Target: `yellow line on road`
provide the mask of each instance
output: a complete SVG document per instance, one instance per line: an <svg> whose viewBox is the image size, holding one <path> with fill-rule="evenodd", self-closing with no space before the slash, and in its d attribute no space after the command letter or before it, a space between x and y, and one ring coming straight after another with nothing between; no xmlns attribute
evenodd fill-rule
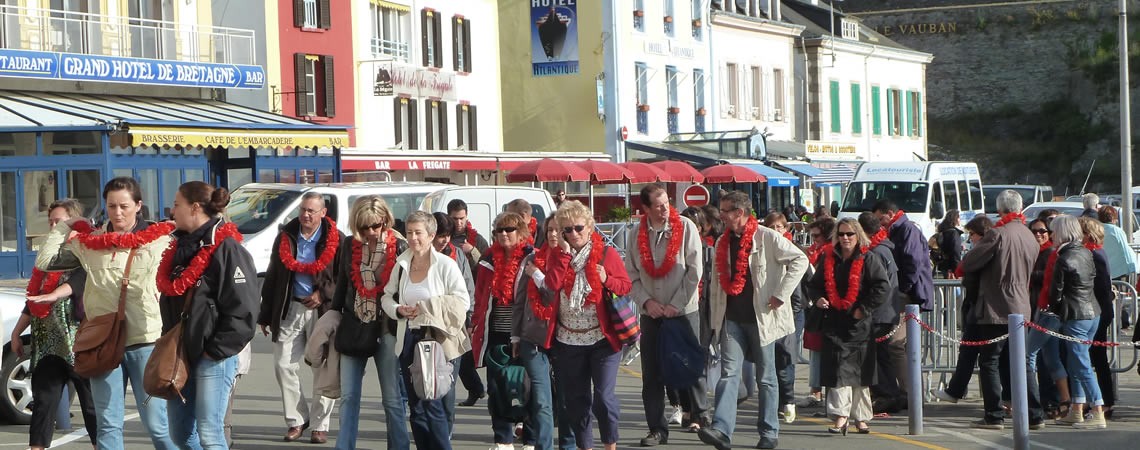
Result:
<svg viewBox="0 0 1140 450"><path fill-rule="evenodd" d="M949 448L914 440L900 436L872 431L869 435L912 445L931 450L950 450ZM832 422L818 418L804 417L798 419L823 425L831 425ZM638 378L643 378L641 373L624 366L619 366L619 370L625 373Z"/></svg>

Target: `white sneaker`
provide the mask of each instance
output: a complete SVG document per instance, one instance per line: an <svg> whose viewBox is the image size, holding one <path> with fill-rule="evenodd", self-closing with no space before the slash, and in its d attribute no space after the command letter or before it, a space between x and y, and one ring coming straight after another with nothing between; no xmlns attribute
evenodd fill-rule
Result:
<svg viewBox="0 0 1140 450"><path fill-rule="evenodd" d="M795 422L796 416L796 408L795 404L785 404L783 411L783 419L786 424L791 424Z"/></svg>
<svg viewBox="0 0 1140 450"><path fill-rule="evenodd" d="M535 450L535 446L531 445L524 445L522 448L522 450Z"/></svg>
<svg viewBox="0 0 1140 450"><path fill-rule="evenodd" d="M500 444L498 443L494 445L496 446L490 448L489 450L513 450L513 444Z"/></svg>
<svg viewBox="0 0 1140 450"><path fill-rule="evenodd" d="M681 408L678 406L674 406L672 411L668 417L668 423L680 425L682 422L683 413Z"/></svg>
<svg viewBox="0 0 1140 450"><path fill-rule="evenodd" d="M930 392L934 397L941 401L952 403L957 403L959 400L959 398L953 396L948 393L943 389L932 389Z"/></svg>

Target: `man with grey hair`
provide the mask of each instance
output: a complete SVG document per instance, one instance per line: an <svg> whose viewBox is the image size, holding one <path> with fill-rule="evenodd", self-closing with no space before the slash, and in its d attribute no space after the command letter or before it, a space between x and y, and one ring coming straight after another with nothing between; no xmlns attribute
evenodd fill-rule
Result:
<svg viewBox="0 0 1140 450"><path fill-rule="evenodd" d="M1094 219L1098 218L1097 214L1100 200L1098 195L1095 193L1087 193L1082 196L1082 201L1083 209L1081 217L1089 217Z"/></svg>
<svg viewBox="0 0 1140 450"><path fill-rule="evenodd" d="M1025 218L1021 214L1022 198L1015 190L1005 190L998 194L996 205L1001 218L989 232L962 258L961 267L965 273L977 276L980 282L976 304L969 309L977 324L973 332L963 336L963 340L989 340L1007 334L1009 314L1021 314L1028 318L1032 310L1029 288L1030 277L1040 248L1025 223ZM999 430L1003 428L1004 413L1001 403L1002 391L999 365L1005 341L982 346L979 357L980 380L984 404L984 417L970 425L975 428ZM1040 418L1029 424L1034 430L1045 425Z"/></svg>

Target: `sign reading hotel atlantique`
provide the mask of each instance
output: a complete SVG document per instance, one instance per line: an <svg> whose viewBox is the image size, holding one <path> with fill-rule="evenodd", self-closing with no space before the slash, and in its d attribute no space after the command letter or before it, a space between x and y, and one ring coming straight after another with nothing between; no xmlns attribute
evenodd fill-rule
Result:
<svg viewBox="0 0 1140 450"><path fill-rule="evenodd" d="M8 49L0 49L0 76L28 78L38 78L81 81L111 82L213 88L259 89L265 87L265 70L259 66L145 59L137 58Z"/></svg>
<svg viewBox="0 0 1140 450"><path fill-rule="evenodd" d="M576 11L576 0L530 0L531 4L530 25L531 33L532 75L536 77L543 76L570 75L579 73L579 34L578 17Z"/></svg>

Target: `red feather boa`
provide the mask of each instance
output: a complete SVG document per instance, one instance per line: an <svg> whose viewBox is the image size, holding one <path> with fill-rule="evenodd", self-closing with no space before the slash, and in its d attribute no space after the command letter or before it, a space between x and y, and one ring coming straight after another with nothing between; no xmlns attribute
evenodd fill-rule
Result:
<svg viewBox="0 0 1140 450"><path fill-rule="evenodd" d="M1090 242L1085 241L1084 246L1091 251L1094 251L1103 249L1103 245L1101 244L1097 244Z"/></svg>
<svg viewBox="0 0 1140 450"><path fill-rule="evenodd" d="M599 233L595 232L591 234L591 253L587 261L584 271L591 291L584 300L583 305L592 305L596 304L601 300L602 294L602 286L597 267L601 261L607 249L601 238ZM563 281L562 289L568 294L572 291L577 274L571 267Z"/></svg>
<svg viewBox="0 0 1140 450"><path fill-rule="evenodd" d="M1022 223L1025 223L1025 217L1020 213L1009 213L1002 216L999 220L993 227L1001 227L1011 222L1016 219Z"/></svg>
<svg viewBox="0 0 1140 450"><path fill-rule="evenodd" d="M532 216L528 224L529 238L527 244L533 246L536 241L537 235L537 219Z"/></svg>
<svg viewBox="0 0 1140 450"><path fill-rule="evenodd" d="M165 222L151 224L141 232L123 233L110 232L94 235L92 226L87 221L79 221L72 224L72 229L78 233L76 237L82 245L89 249L96 250L106 250L114 248L137 248L148 244L164 236L168 235L174 231L174 226Z"/></svg>
<svg viewBox="0 0 1140 450"><path fill-rule="evenodd" d="M36 296L52 292L60 285L63 272L46 272L39 269L33 269L32 275L26 288L26 292L28 297ZM53 304L28 301L26 303L30 313L34 316L41 319L46 317L50 314Z"/></svg>
<svg viewBox="0 0 1140 450"><path fill-rule="evenodd" d="M292 247L288 239L283 235L280 241L279 250L280 258L282 262L289 271L296 273L302 273L310 275L315 275L323 271L334 259L340 243L337 232L336 223L330 218L326 217L324 226L328 227L323 231L327 236L324 250L315 261L307 263L301 263L297 261L293 252Z"/></svg>
<svg viewBox="0 0 1140 450"><path fill-rule="evenodd" d="M888 238L888 227L883 227L885 228L880 228L880 230L870 237L870 243L868 248L873 248L877 247L880 243Z"/></svg>
<svg viewBox="0 0 1140 450"><path fill-rule="evenodd" d="M825 243L820 244L813 244L808 248L807 255L809 259L809 263L814 266L818 260L818 257L832 244Z"/></svg>
<svg viewBox="0 0 1140 450"><path fill-rule="evenodd" d="M470 221L467 221L465 230L466 242L474 247L477 243L478 232L474 228Z"/></svg>
<svg viewBox="0 0 1140 450"><path fill-rule="evenodd" d="M659 279L668 275L675 264L682 243L684 232L684 227L676 208L671 208L668 220L671 230L671 234L661 266L655 266L652 251L649 244L649 218L644 218L641 222L638 234L638 242L641 265L652 279Z"/></svg>
<svg viewBox="0 0 1140 450"><path fill-rule="evenodd" d="M529 303L534 314L539 320L549 322L554 316L554 305L545 305L539 293L539 289L535 282L531 280L527 287ZM542 248L535 251L535 257L533 261L538 270L546 271L546 264L548 253L551 249L549 243Z"/></svg>
<svg viewBox="0 0 1140 450"><path fill-rule="evenodd" d="M352 281L358 296L364 298L373 299L377 298L384 288L389 279L397 258L396 251L396 237L394 232L390 229L388 229L385 236L385 261L380 275L372 289L366 288L362 278L361 271L363 244L358 240L353 239L352 250L352 260L350 269Z"/></svg>
<svg viewBox="0 0 1140 450"><path fill-rule="evenodd" d="M454 261L458 262L458 256L459 252L458 248L449 242L445 248L449 250L448 256L450 256Z"/></svg>
<svg viewBox="0 0 1140 450"><path fill-rule="evenodd" d="M1044 270L1042 287L1038 297L1037 306L1038 309L1048 309L1050 302L1050 291L1053 278L1053 274L1055 266L1059 253L1059 249L1055 249L1049 256Z"/></svg>
<svg viewBox="0 0 1140 450"><path fill-rule="evenodd" d="M861 282L861 276L865 258L862 248L856 247L855 259L852 263L848 277L848 285L844 297L839 297L835 271L835 252L829 248L825 255L824 269L825 287L830 307L844 311L849 310L856 302Z"/></svg>
<svg viewBox="0 0 1140 450"><path fill-rule="evenodd" d="M755 217L749 217L741 236L740 248L734 260L734 270L730 271L728 265L728 255L731 230L726 229L716 247L716 266L721 286L726 293L731 296L739 295L743 290L748 269L748 258L752 250L754 235L757 229L758 223ZM732 281L728 280L732 274Z"/></svg>
<svg viewBox="0 0 1140 450"><path fill-rule="evenodd" d="M178 243L176 239L172 239L167 249L163 252L157 272L156 279L158 289L164 296L179 296L184 294L188 288L196 285L211 261L213 254L226 238L231 238L239 244L244 238L233 223L225 223L218 228L214 235L214 245L201 247L177 279L172 279L172 274L174 254Z"/></svg>
<svg viewBox="0 0 1140 450"><path fill-rule="evenodd" d="M498 306L508 305L514 301L514 289L518 272L520 268L520 263L524 255L524 245L516 245L508 256L506 249L497 242L491 248L494 270L498 273L494 275L491 288L491 294L495 299Z"/></svg>

